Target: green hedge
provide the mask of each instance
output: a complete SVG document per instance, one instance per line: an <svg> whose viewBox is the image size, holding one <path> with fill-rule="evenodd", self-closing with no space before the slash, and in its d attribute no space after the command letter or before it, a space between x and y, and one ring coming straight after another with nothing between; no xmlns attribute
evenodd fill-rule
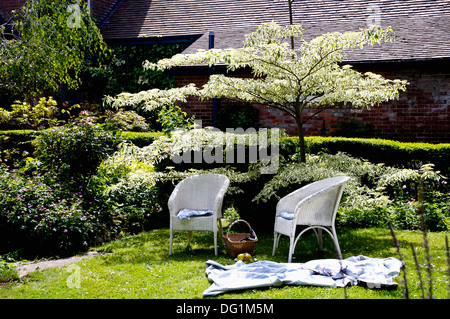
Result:
<svg viewBox="0 0 450 319"><path fill-rule="evenodd" d="M131 142L137 146L139 147L143 147L149 145L156 139L165 134L161 132L122 132L120 133L119 133L122 138L123 139Z"/></svg>
<svg viewBox="0 0 450 319"><path fill-rule="evenodd" d="M422 163L432 163L444 174L450 173L450 143L433 144L427 143L410 143L381 139L377 139L334 137L327 137L311 136L305 138L306 145L308 153L314 153L325 152L333 154L339 152L344 152L355 157L360 157L368 160L374 163L384 163L387 165L394 165L398 166L407 164ZM7 131L0 131L0 148L2 151L9 150L16 148L16 153L25 151L30 152L30 141L34 139L34 135L38 131L28 130L11 130ZM123 132L119 133L124 140L130 141L137 146L141 147L149 145L164 133L158 132ZM280 153L283 155L289 155L294 153L298 148L298 137L282 137L280 140Z"/></svg>
<svg viewBox="0 0 450 319"><path fill-rule="evenodd" d="M150 144L157 138L164 134L161 132L120 132L119 134L123 139L128 140L134 143L138 146L144 146ZM36 134L39 134L39 131L31 130L7 130L1 131L0 129L0 137L7 137L18 140L23 141L29 141L33 140Z"/></svg>
<svg viewBox="0 0 450 319"><path fill-rule="evenodd" d="M5 130L0 132L0 159L9 161L17 164L26 157L33 155L34 149L32 142L36 136L41 131L29 130ZM137 146L142 147L149 145L156 139L164 134L160 132L120 132L119 135L123 139L131 142Z"/></svg>
<svg viewBox="0 0 450 319"><path fill-rule="evenodd" d="M412 143L393 141L394 140L355 138L310 136L305 138L305 144L309 153L314 153L324 152L334 154L338 152L344 152L352 156L366 159L374 163L384 163L387 165L392 165L399 166L407 164L422 163L434 163L436 168L444 174L448 174L450 170L450 143L433 144L427 143ZM280 141L280 148L282 153L288 153L292 154L298 146L298 137L283 137Z"/></svg>

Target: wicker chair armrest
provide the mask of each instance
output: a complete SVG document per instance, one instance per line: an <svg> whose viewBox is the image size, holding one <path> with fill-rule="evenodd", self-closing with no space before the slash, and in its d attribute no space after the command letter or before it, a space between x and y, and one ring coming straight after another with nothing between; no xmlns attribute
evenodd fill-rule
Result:
<svg viewBox="0 0 450 319"><path fill-rule="evenodd" d="M213 213L219 217L222 217L222 207L223 201L229 185L230 182L227 178L223 184L218 194L215 199L213 212L215 212Z"/></svg>
<svg viewBox="0 0 450 319"><path fill-rule="evenodd" d="M298 205L308 194L303 191L302 189L299 189L281 198L277 204L276 209L276 216L278 216L281 212L286 211L284 212L294 213Z"/></svg>

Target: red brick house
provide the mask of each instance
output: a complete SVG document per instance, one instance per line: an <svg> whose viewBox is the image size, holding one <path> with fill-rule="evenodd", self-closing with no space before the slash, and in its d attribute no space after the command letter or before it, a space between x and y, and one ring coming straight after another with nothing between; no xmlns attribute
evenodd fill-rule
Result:
<svg viewBox="0 0 450 319"><path fill-rule="evenodd" d="M369 70L391 78L407 79L410 84L399 100L386 103L369 111L350 109L329 110L318 115L306 126L306 135L320 135L325 122L326 135L332 131L332 124L340 120L356 120L362 123L371 122L379 136L406 141L450 142L450 36L448 32L450 23L450 0L429 1L415 0L393 1L297 0L293 3L294 23L301 24L306 31L305 38L309 39L327 32L360 30L375 22L384 26L392 26L397 35L396 43L350 52L346 62L363 71ZM169 1L165 0L141 0L129 1L123 0L116 10L101 28L105 39L126 43L132 40L149 41L160 35L164 39L193 36L195 40L185 53L191 53L199 49L209 49L209 32L214 30L214 48L242 47L243 36L253 30L257 24L273 21L283 24L289 23L288 5L286 0L250 0L246 1L216 0L204 0L200 1L186 0ZM267 127L276 126L285 128L290 134L295 134L296 128L292 119L280 111L260 106L259 125ZM210 70L206 67L180 68L172 72L179 86L194 83L200 86L207 81ZM183 108L207 124L213 124L214 110L213 101L202 101L192 100ZM224 72L223 68L216 67L214 72Z"/></svg>
<svg viewBox="0 0 450 319"><path fill-rule="evenodd" d="M406 92L401 93L399 100L385 103L369 111L346 108L329 110L316 115L305 127L306 135L330 134L333 130L333 124L343 120L355 120L361 123L371 122L378 136L405 141L450 142L450 36L448 32L450 23L450 0L398 0L394 1L352 0L296 0L293 4L293 19L295 24L301 24L306 31L304 36L307 40L324 33L338 31L355 31L374 23L392 27L397 35L396 42L350 52L345 62L353 65L355 69L379 73L390 78L407 79L410 83ZM256 25L272 21L285 25L289 23L287 0L176 0L89 0L89 4L105 39L111 43L122 44L192 42L184 53L192 53L198 49L240 47L242 43L244 35L254 30ZM296 134L296 126L291 118L279 110L258 106L260 110L259 123L261 127L281 127L291 134ZM211 69L201 66L196 67L179 68L171 72L179 86L194 83L199 87L207 81ZM207 125L214 124L216 107L213 101L190 100L183 108ZM2 0L0 4L0 19L7 20L8 6L13 8L26 0ZM214 72L225 72L224 67L215 67ZM210 31L214 31L214 38L210 38Z"/></svg>

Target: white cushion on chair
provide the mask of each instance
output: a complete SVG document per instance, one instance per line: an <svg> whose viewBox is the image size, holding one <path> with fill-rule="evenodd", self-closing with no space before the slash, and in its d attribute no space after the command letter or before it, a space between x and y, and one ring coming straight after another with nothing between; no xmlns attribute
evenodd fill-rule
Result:
<svg viewBox="0 0 450 319"><path fill-rule="evenodd" d="M294 214L286 212L285 213L284 211L280 213L280 217L281 217L288 220L293 220L294 218Z"/></svg>
<svg viewBox="0 0 450 319"><path fill-rule="evenodd" d="M177 215L177 216L180 220L187 219L185 220L190 220L190 217L205 216L211 216L213 215L213 211L211 210L205 210L201 211L189 209L182 209Z"/></svg>

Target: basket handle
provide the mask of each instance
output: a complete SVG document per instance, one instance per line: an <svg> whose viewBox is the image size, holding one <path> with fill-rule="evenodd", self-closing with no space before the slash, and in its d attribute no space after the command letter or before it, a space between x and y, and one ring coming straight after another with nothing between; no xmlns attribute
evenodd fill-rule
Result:
<svg viewBox="0 0 450 319"><path fill-rule="evenodd" d="M229 241L233 243L237 243L247 239L252 241L257 240L257 238L256 234L252 228L251 227L249 223L244 220L237 220L233 222L232 223L228 228L226 237ZM238 223L239 222L244 222L248 226L251 233L250 232L250 236L245 237L247 238L242 239L239 241L234 241L230 240L229 235L230 230L234 224Z"/></svg>

